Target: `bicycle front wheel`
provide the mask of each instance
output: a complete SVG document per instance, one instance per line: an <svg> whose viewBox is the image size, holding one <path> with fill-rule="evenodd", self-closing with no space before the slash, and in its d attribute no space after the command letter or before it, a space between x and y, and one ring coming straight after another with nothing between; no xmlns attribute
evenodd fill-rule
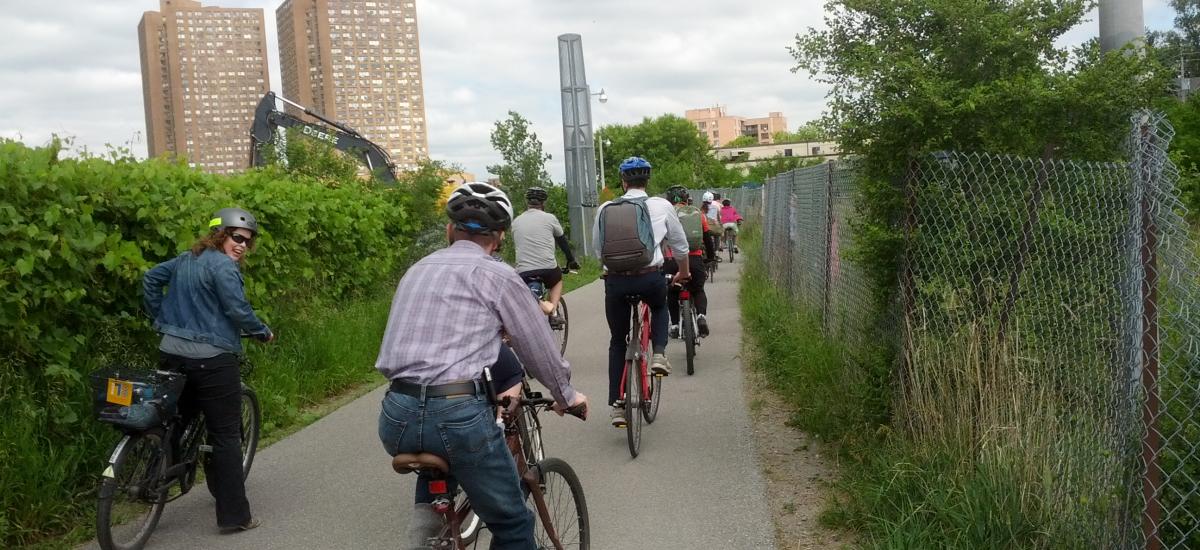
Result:
<svg viewBox="0 0 1200 550"><path fill-rule="evenodd" d="M569 321L568 320L568 312L565 297L560 297L559 303L555 311L555 317L551 317L551 327L560 346L560 354L565 357L567 348Z"/></svg>
<svg viewBox="0 0 1200 550"><path fill-rule="evenodd" d="M162 485L169 461L169 452L158 433L126 435L117 445L103 476L99 489L97 517L97 541L103 550L134 550L142 548L150 537L160 519L166 500L167 493Z"/></svg>
<svg viewBox="0 0 1200 550"><path fill-rule="evenodd" d="M680 317L683 324L682 331L683 339L685 343L686 359L686 371L689 376L694 374L694 361L696 350L696 329L691 300L686 300L680 303Z"/></svg>
<svg viewBox="0 0 1200 550"><path fill-rule="evenodd" d="M261 425L261 410L255 390L242 383L241 396L241 426L242 456L243 478L247 478L255 456L260 435Z"/></svg>
<svg viewBox="0 0 1200 550"><path fill-rule="evenodd" d="M542 461L537 465L547 517L543 517L533 502L528 503L533 507L535 519L535 540L537 549L556 549L548 527L552 528L563 548L586 550L590 548L590 521L582 486L578 477L568 463L556 458L549 458Z"/></svg>

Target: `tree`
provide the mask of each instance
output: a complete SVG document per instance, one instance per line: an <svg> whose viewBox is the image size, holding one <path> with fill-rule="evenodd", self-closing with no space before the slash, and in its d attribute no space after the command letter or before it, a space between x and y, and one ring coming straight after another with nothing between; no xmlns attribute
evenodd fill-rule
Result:
<svg viewBox="0 0 1200 550"><path fill-rule="evenodd" d="M774 134L772 139L776 143L787 143L804 142L825 141L829 139L828 134L818 121L810 121L798 127L796 132L779 131Z"/></svg>
<svg viewBox="0 0 1200 550"><path fill-rule="evenodd" d="M604 159L605 180L608 187L619 189L620 183L618 167L623 159L636 155L646 159L654 166L648 190L651 194L660 193L672 185L678 184L693 187L719 187L738 180L736 176L724 167L712 156L708 141L699 131L694 124L676 115L667 114L654 118L645 118L641 123L632 126L620 125L605 126L598 133L598 138L606 140Z"/></svg>
<svg viewBox="0 0 1200 550"><path fill-rule="evenodd" d="M497 121L491 134L491 143L503 158L504 164L488 166L487 170L498 177L506 192L521 211L525 208L525 191L532 187L549 187L553 184L544 165L552 156L544 152L542 144L535 133L530 130L530 122L515 111L509 111L507 120Z"/></svg>
<svg viewBox="0 0 1200 550"><path fill-rule="evenodd" d="M746 147L758 145L758 141L756 137L747 135L740 135L721 147L727 148Z"/></svg>
<svg viewBox="0 0 1200 550"><path fill-rule="evenodd" d="M870 236L857 244L881 293L895 282L899 236L892 223L899 214L902 200L898 188L909 160L923 153L941 150L984 150L996 153L1102 161L1119 157L1131 111L1148 104L1165 89L1165 74L1153 60L1120 52L1101 54L1095 41L1069 52L1056 46L1054 41L1081 21L1090 3L1085 0L1030 0L1019 2L979 2L972 0L830 0L826 5L825 30L810 29L789 49L797 62L792 71L806 71L831 87L828 115L823 123L838 136L841 150L859 152L865 181L861 188L866 203L861 234Z"/></svg>

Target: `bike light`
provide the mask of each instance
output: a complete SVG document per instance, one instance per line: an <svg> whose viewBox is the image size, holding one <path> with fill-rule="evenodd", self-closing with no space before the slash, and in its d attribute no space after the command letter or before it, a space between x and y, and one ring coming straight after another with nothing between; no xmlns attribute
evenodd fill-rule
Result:
<svg viewBox="0 0 1200 550"><path fill-rule="evenodd" d="M448 492L447 484L445 480L430 480L428 487L431 494L444 494Z"/></svg>

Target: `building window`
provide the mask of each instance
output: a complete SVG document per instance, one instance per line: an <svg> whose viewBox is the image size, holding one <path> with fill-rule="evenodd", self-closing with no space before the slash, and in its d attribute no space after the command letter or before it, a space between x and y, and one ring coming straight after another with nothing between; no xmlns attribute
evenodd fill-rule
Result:
<svg viewBox="0 0 1200 550"><path fill-rule="evenodd" d="M815 155L819 155L823 153L821 153L821 149L819 146L815 146L813 147L812 148L812 154Z"/></svg>
<svg viewBox="0 0 1200 550"><path fill-rule="evenodd" d="M784 149L784 155L785 157L789 157L793 156L793 150L789 148L790 149Z"/></svg>

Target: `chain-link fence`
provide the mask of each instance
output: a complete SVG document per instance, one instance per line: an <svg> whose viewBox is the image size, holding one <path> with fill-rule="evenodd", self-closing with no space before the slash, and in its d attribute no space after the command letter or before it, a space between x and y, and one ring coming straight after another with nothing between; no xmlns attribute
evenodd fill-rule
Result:
<svg viewBox="0 0 1200 550"><path fill-rule="evenodd" d="M826 333L852 350L867 344L877 326L889 327L900 354L894 407L896 428L921 445L965 450L978 471L1001 472L1021 497L1022 514L1038 518L1049 544L1082 547L1200 548L1200 310L1200 266L1175 185L1179 176L1165 156L1172 129L1159 115L1139 114L1129 141L1129 163L1096 163L1037 160L981 154L942 153L913 161L903 176L906 213L901 223L904 252L893 311L873 307L872 290L853 255L858 173L852 162L838 161L788 172L769 180L762 190L726 190L745 206L762 197L763 261L772 280L823 321Z"/></svg>

